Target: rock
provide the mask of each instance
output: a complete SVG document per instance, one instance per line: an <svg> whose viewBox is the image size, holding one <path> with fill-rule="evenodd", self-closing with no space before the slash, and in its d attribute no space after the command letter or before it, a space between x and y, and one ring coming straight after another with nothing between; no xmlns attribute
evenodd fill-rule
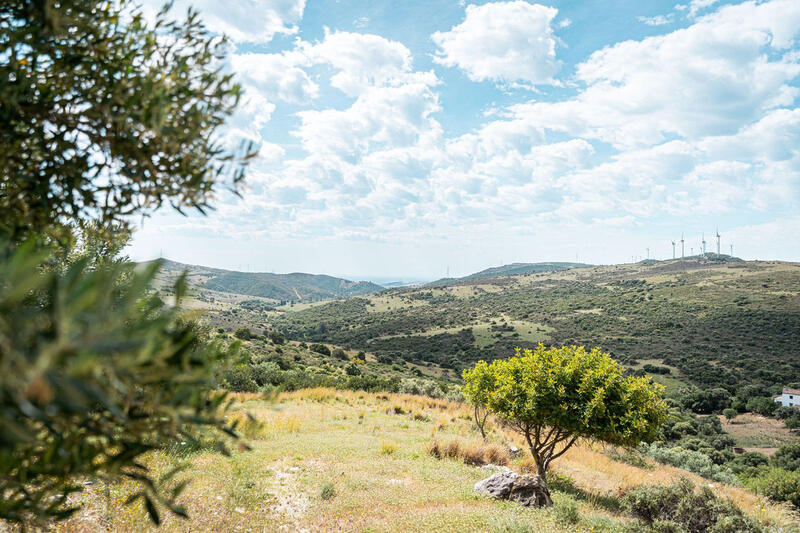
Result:
<svg viewBox="0 0 800 533"><path fill-rule="evenodd" d="M474 487L474 491L479 493L488 495L497 499L507 499L512 490L513 486L519 475L510 470L497 473L483 480L476 483Z"/></svg>
<svg viewBox="0 0 800 533"><path fill-rule="evenodd" d="M521 451L518 447L511 445L513 446L509 446L509 451L511 455L518 455Z"/></svg>
<svg viewBox="0 0 800 533"><path fill-rule="evenodd" d="M553 502L546 486L542 479L537 475L524 475L519 477L514 481L513 486L508 498L524 506L535 507L551 506Z"/></svg>
<svg viewBox="0 0 800 533"><path fill-rule="evenodd" d="M475 484L474 491L498 499L506 499L514 501L524 506L542 507L552 505L552 500L545 484L539 476L533 475L525 475L521 476L509 470L497 473Z"/></svg>

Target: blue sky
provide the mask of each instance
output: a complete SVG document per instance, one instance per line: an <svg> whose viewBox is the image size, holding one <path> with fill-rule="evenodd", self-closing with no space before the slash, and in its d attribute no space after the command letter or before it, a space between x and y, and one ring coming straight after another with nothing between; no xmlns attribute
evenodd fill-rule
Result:
<svg viewBox="0 0 800 533"><path fill-rule="evenodd" d="M800 2L789 0L754 2L691 1L529 2L245 0L227 3L179 0L173 9L176 17L194 4L212 31L227 34L233 43L228 65L246 90L242 105L221 134L227 144L250 138L260 146L260 156L250 168L242 199L220 192L213 214L184 217L164 210L142 221L129 252L135 260L163 256L180 261L232 269L281 272L304 271L357 278L392 277L407 279L460 275L503 263L566 260L613 264L646 257L671 258L671 240L686 234L686 252L699 250L702 232L709 238L719 226L723 251L750 259L800 259Z"/></svg>

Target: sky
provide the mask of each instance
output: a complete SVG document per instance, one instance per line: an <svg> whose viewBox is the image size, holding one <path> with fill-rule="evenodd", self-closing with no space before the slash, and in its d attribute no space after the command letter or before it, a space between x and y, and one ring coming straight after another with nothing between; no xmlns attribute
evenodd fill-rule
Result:
<svg viewBox="0 0 800 533"><path fill-rule="evenodd" d="M514 262L569 261L604 264L672 258L672 242L685 234L685 253L699 253L703 234L714 252L718 227L722 251L747 259L800 260L800 0L728 2L713 0L667 1L645 0L525 2L466 2L455 0L356 1L352 0L177 0L171 12L177 19L194 5L211 31L227 35L232 44L226 65L245 89L241 104L220 134L223 142L254 141L260 156L250 165L241 198L220 191L208 216L161 211L141 220L128 253L135 261L158 257L234 270L323 273L357 279L430 279L464 275L492 266ZM144 10L156 9L158 1L145 0Z"/></svg>

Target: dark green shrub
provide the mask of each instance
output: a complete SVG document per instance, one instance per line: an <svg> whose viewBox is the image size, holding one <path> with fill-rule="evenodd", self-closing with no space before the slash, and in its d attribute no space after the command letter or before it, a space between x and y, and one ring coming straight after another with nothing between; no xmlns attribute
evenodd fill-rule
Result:
<svg viewBox="0 0 800 533"><path fill-rule="evenodd" d="M224 372L223 375L224 384L227 389L233 392L257 392L259 387L252 376L251 367L244 365L240 365Z"/></svg>
<svg viewBox="0 0 800 533"><path fill-rule="evenodd" d="M794 471L800 470L800 444L788 444L780 447L770 459L770 464L776 467Z"/></svg>
<svg viewBox="0 0 800 533"><path fill-rule="evenodd" d="M310 346L310 350L316 353L323 355L329 356L331 355L331 351L329 347L323 344L315 343Z"/></svg>
<svg viewBox="0 0 800 533"><path fill-rule="evenodd" d="M281 331L277 330L270 331L268 336L271 341L275 344L280 345L284 344L286 341L285 335Z"/></svg>
<svg viewBox="0 0 800 533"><path fill-rule="evenodd" d="M347 365L346 364L345 370L346 374L350 376L357 376L361 375L361 370L358 363L352 362Z"/></svg>
<svg viewBox="0 0 800 533"><path fill-rule="evenodd" d="M332 353L332 356L337 359L343 360L347 360L348 359L346 354L344 350L340 348L336 348Z"/></svg>
<svg viewBox="0 0 800 533"><path fill-rule="evenodd" d="M252 334L249 328L239 328L234 332L234 336L239 339L244 340L249 340L252 338Z"/></svg>
<svg viewBox="0 0 800 533"><path fill-rule="evenodd" d="M752 397L746 402L746 410L752 412L766 416L771 416L775 411L777 405L771 397Z"/></svg>
<svg viewBox="0 0 800 533"><path fill-rule="evenodd" d="M677 531L691 533L713 532L718 533L757 532L762 531L758 524L743 513L732 501L715 496L709 488L703 486L698 492L691 481L684 478L670 485L643 485L629 490L624 497L624 502L628 510L644 527L636 530L655 531Z"/></svg>

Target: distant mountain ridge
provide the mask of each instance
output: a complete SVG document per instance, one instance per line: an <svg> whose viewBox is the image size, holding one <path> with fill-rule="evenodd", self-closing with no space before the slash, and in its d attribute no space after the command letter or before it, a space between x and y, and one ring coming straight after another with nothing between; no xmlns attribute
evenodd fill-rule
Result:
<svg viewBox="0 0 800 533"><path fill-rule="evenodd" d="M168 273L177 273L188 270L190 282L196 286L211 290L283 301L305 302L365 295L384 290L383 286L367 281L353 281L332 276L303 273L276 274L272 273L241 272L187 264L164 260L164 270Z"/></svg>
<svg viewBox="0 0 800 533"><path fill-rule="evenodd" d="M427 285L436 286L441 286L450 284L454 282L500 277L566 270L574 268L590 267L595 265L581 263L567 262L540 262L536 263L514 263L490 268L459 278L445 278L432 282Z"/></svg>

